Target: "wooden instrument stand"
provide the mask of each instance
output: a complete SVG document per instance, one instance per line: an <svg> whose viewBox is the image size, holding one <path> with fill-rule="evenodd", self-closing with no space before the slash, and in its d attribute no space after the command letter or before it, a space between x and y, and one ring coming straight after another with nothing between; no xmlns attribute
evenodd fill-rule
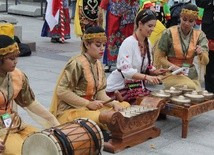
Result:
<svg viewBox="0 0 214 155"><path fill-rule="evenodd" d="M168 115L176 117L181 118L182 122L182 138L186 138L188 133L188 128L190 119L193 117L212 110L214 109L214 99L200 103L194 104L179 105L170 103L171 102L166 103L166 104L161 111L161 115L162 114Z"/></svg>
<svg viewBox="0 0 214 155"><path fill-rule="evenodd" d="M110 111L102 112L100 115L99 119L101 123L107 124L108 127L111 132L111 139L107 142L104 143L104 151L107 151L113 153L119 152L128 147L132 147L133 146L141 143L149 139L157 137L160 135L160 129L156 127L155 126L155 122L157 119L159 115L161 107L166 103L163 99L151 97L144 97L141 103L144 104L148 103L149 104L156 108L155 109L151 111L145 112L130 118L125 117L119 112Z"/></svg>

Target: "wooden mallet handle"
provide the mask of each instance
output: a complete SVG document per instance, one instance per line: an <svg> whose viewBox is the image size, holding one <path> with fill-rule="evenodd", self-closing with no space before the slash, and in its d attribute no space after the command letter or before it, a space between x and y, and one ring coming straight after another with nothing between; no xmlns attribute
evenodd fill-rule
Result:
<svg viewBox="0 0 214 155"><path fill-rule="evenodd" d="M16 115L14 113L14 115L11 122L6 134L6 135L3 141L3 144L5 144L8 137L11 129L12 127L12 125L15 119Z"/></svg>
<svg viewBox="0 0 214 155"><path fill-rule="evenodd" d="M117 89L114 93L115 95L116 96L104 102L103 101L103 105L107 104L107 103L111 102L116 99L117 100L120 102L124 101L123 100L123 98L121 94Z"/></svg>

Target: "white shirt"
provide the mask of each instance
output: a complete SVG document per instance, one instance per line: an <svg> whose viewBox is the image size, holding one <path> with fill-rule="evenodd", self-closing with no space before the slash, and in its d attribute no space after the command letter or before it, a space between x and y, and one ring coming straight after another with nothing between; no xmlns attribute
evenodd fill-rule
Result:
<svg viewBox="0 0 214 155"><path fill-rule="evenodd" d="M136 73L140 73L141 71L145 72L149 64L148 63L148 57L146 53L144 60L145 61L143 61L143 57L141 55L140 49L138 45L138 41L135 39L133 35L124 40L120 47L117 59L117 65L116 63L117 68L116 70L115 70L108 76L107 81L107 86L106 91L109 92L114 92L115 90L119 90L124 88L125 87L124 83L124 79L119 71L117 69L121 69L123 76L124 74L125 79L131 79L134 74ZM149 41L149 51L151 51L151 45ZM143 62L143 66L142 64L142 60ZM153 55L151 54L150 54L151 56Z"/></svg>

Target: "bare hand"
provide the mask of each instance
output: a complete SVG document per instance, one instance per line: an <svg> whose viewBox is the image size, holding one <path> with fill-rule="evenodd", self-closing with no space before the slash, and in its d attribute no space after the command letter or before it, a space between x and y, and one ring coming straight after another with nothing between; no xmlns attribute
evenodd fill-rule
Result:
<svg viewBox="0 0 214 155"><path fill-rule="evenodd" d="M116 111L119 111L123 109L121 105L120 107L120 104L117 102L115 102L111 105L113 105L113 109Z"/></svg>
<svg viewBox="0 0 214 155"><path fill-rule="evenodd" d="M91 101L86 107L90 110L97 110L103 108L103 104L101 103L104 101L94 100L96 101Z"/></svg>
<svg viewBox="0 0 214 155"><path fill-rule="evenodd" d="M202 52L202 47L198 45L197 44L195 51L197 54L198 55L200 55Z"/></svg>
<svg viewBox="0 0 214 155"><path fill-rule="evenodd" d="M160 77L156 76L151 76L147 75L146 78L147 81L152 84L159 84L161 80Z"/></svg>
<svg viewBox="0 0 214 155"><path fill-rule="evenodd" d="M162 69L157 69L153 71L153 74L156 75L161 75L167 72L168 70L169 69L165 69L161 68Z"/></svg>

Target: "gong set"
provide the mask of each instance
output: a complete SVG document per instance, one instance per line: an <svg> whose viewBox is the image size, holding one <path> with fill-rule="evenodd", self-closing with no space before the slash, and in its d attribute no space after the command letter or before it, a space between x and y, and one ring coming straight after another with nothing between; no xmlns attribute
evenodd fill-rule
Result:
<svg viewBox="0 0 214 155"><path fill-rule="evenodd" d="M157 97L163 98L172 102L172 103L181 105L188 104L196 104L201 103L205 101L213 99L213 93L209 92L206 90L201 91L197 91L193 89L187 87L189 86L185 85L184 86L176 87L171 87L168 89L161 90L152 92L151 95Z"/></svg>
<svg viewBox="0 0 214 155"><path fill-rule="evenodd" d="M156 107L147 107L139 105L132 105L132 106L125 108L119 111L123 116L123 117L130 118L138 115L141 114L151 111L155 110L158 108Z"/></svg>

